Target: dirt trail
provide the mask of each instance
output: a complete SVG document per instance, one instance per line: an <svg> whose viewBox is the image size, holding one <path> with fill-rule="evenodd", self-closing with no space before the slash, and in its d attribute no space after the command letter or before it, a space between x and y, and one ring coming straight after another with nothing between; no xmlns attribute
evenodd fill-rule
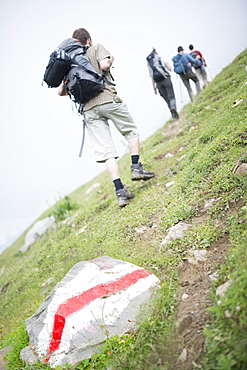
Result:
<svg viewBox="0 0 247 370"><path fill-rule="evenodd" d="M188 252L183 262L181 262L179 272L179 283L180 287L179 296L179 302L177 320L177 327L178 337L176 341L177 345L175 353L179 354L175 365L176 370L191 370L195 368L201 368L200 363L207 347L205 345L204 326L210 323L210 316L206 309L212 305L212 301L210 297L210 292L214 281L217 277L217 271L224 262L230 243L227 235L226 235L206 249L207 253L204 260L195 264L189 262L190 253ZM181 116L179 120L166 124L164 132L164 136L170 137L177 134L180 130L184 117ZM191 222L203 224L204 217L207 217L205 209L202 209L200 217L195 217Z"/></svg>

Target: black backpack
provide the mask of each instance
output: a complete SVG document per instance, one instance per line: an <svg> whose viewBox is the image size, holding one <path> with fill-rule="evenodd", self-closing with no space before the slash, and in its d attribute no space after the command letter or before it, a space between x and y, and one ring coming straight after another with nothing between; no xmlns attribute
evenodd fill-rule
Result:
<svg viewBox="0 0 247 370"><path fill-rule="evenodd" d="M101 74L97 73L91 64L88 58L85 50L81 53L76 55L73 59L67 74L64 78L65 87L70 97L75 104L78 105L78 112L81 113L85 104L93 97L104 89L104 81L113 85L113 83L107 80L105 76L103 70Z"/></svg>
<svg viewBox="0 0 247 370"><path fill-rule="evenodd" d="M103 71L101 74L97 73L90 63L86 53L88 47L84 47L79 41L73 38L70 38L63 41L58 47L50 56L49 62L46 68L43 79L47 83L49 87L58 87L63 82L71 100L75 103L78 111L78 114L83 115L83 107L90 99L104 89L104 82L115 85L106 78ZM83 119L83 136L79 156L81 156L85 137L85 119Z"/></svg>
<svg viewBox="0 0 247 370"><path fill-rule="evenodd" d="M160 57L158 60L158 69L155 65L154 60L154 52L151 52L147 57L146 59L149 65L152 69L153 73L153 79L155 82L159 82L163 80L169 76L169 74L163 66Z"/></svg>
<svg viewBox="0 0 247 370"><path fill-rule="evenodd" d="M79 53L78 49L81 52L82 45L78 41L75 43L71 41L72 39L68 39L63 42L56 50L52 52L49 58L49 61L44 74L43 80L47 83L48 87L58 87L62 82L70 67L72 59L71 54L77 50ZM72 43L70 46L69 42ZM67 41L67 46L65 45Z"/></svg>
<svg viewBox="0 0 247 370"><path fill-rule="evenodd" d="M77 106L79 114L82 114L83 106L94 96L104 88L104 82L115 85L105 77L103 71L101 75L94 70L86 54L87 47L85 47L77 40L73 38L69 38L62 42L54 52L50 56L49 62L46 68L43 80L47 83L49 87L57 87L64 81L66 89L71 99Z"/></svg>

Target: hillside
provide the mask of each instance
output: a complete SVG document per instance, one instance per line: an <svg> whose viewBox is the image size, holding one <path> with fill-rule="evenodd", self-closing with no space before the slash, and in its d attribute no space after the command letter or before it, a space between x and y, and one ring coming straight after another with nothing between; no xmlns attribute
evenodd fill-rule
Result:
<svg viewBox="0 0 247 370"><path fill-rule="evenodd" d="M246 170L238 174L241 164L247 163L247 92L247 48L209 84L197 97L195 103L189 103L183 110L178 121L169 121L159 130L142 144L141 151L142 162L150 166L157 176L148 182L130 183L130 162L128 154L119 160L120 170L125 184L132 187L135 197L128 206L122 209L118 208L113 188L106 173L101 174L46 211L39 219L54 214L57 220L56 228L37 240L27 253L21 254L18 249L23 245L27 231L10 247L0 255L0 296L1 348L11 345L14 350L8 354L8 369L49 369L47 365L24 366L19 360L19 351L28 344L24 320L33 314L53 288L77 262L106 255L136 264L155 274L162 282L161 289L152 304L153 310L137 332L123 338L114 338L108 341L102 353L82 362L76 369L177 370L183 369L228 370L247 368L247 239ZM169 228L182 222L189 226L183 237L162 244ZM224 296L216 296L216 289L226 282L230 283ZM72 217L71 222L62 223L68 216ZM200 261L195 258L195 252L201 256ZM94 183L99 185L89 190Z"/></svg>

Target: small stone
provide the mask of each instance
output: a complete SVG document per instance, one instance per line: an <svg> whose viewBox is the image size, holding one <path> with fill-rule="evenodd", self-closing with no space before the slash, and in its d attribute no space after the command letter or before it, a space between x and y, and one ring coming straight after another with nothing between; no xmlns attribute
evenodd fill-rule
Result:
<svg viewBox="0 0 247 370"><path fill-rule="evenodd" d="M243 163L239 165L236 169L234 173L235 175L239 176L243 176L247 175L247 163Z"/></svg>
<svg viewBox="0 0 247 370"><path fill-rule="evenodd" d="M192 316L188 314L187 315L183 315L177 322L177 326L179 335L180 335L187 329L188 329L192 322Z"/></svg>
<svg viewBox="0 0 247 370"><path fill-rule="evenodd" d="M170 158L174 156L172 153L167 153L165 156L165 158Z"/></svg>
<svg viewBox="0 0 247 370"><path fill-rule="evenodd" d="M193 255L197 262L203 262L207 260L206 255L207 257L208 252L205 250L191 250L193 249L189 250L189 253Z"/></svg>
<svg viewBox="0 0 247 370"><path fill-rule="evenodd" d="M178 162L182 160L185 156L186 158L186 154L185 154L176 160L178 161Z"/></svg>
<svg viewBox="0 0 247 370"><path fill-rule="evenodd" d="M85 193L85 194L89 194L92 190L101 185L99 183L95 183L87 189Z"/></svg>
<svg viewBox="0 0 247 370"><path fill-rule="evenodd" d="M217 272L210 274L209 277L211 281L217 281L218 276L219 276Z"/></svg>
<svg viewBox="0 0 247 370"><path fill-rule="evenodd" d="M204 206L205 209L207 209L211 208L213 204L216 200L217 199L213 198L212 199L205 201Z"/></svg>
<svg viewBox="0 0 247 370"><path fill-rule="evenodd" d="M184 363L186 361L187 357L187 349L184 348L181 353L177 361L177 362L181 362Z"/></svg>
<svg viewBox="0 0 247 370"><path fill-rule="evenodd" d="M77 235L81 234L81 233L85 232L85 231L87 227L87 225L86 225L78 231Z"/></svg>
<svg viewBox="0 0 247 370"><path fill-rule="evenodd" d="M13 349L13 347L11 346L7 346L7 347L0 349L0 370L7 369L7 361L3 359L5 358L3 357L5 357L7 353L11 352Z"/></svg>
<svg viewBox="0 0 247 370"><path fill-rule="evenodd" d="M161 245L165 245L168 242L172 240L178 239L183 237L186 230L188 229L189 225L185 223L181 222L177 223L179 224L174 225L167 230L168 234L163 240L161 243Z"/></svg>
<svg viewBox="0 0 247 370"><path fill-rule="evenodd" d="M146 230L148 229L144 226L140 226L142 227L136 227L135 230L138 234L143 234L145 231Z"/></svg>
<svg viewBox="0 0 247 370"><path fill-rule="evenodd" d="M230 280L229 280L220 286L216 289L216 296L224 296L227 290L231 284L232 282L231 278Z"/></svg>
<svg viewBox="0 0 247 370"><path fill-rule="evenodd" d="M188 263L195 265L199 264L198 263L197 260L193 257L188 257Z"/></svg>
<svg viewBox="0 0 247 370"><path fill-rule="evenodd" d="M172 182L169 182L165 185L167 188L175 184L175 181L170 181Z"/></svg>
<svg viewBox="0 0 247 370"><path fill-rule="evenodd" d="M190 296L188 294L184 293L182 295L182 301L184 301Z"/></svg>

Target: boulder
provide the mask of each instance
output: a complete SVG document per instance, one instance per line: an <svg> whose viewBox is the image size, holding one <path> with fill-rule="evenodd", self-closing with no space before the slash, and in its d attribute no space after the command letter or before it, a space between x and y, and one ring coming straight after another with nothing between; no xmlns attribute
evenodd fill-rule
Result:
<svg viewBox="0 0 247 370"><path fill-rule="evenodd" d="M148 303L153 293L160 285L159 279L153 274L144 269L130 263L106 256L87 261L82 261L76 264L67 274L61 282L57 284L52 292L33 316L27 319L26 326L30 341L28 349L22 350L21 355L22 360L27 362L30 357L30 351L37 355L40 361L44 363L48 362L52 368L59 366L64 366L68 363L73 366L83 360L92 356L95 352L99 352L102 345L106 339L116 335L122 335L136 329L137 325L137 316L144 312L140 311L142 306ZM25 353L29 354L25 359Z"/></svg>
<svg viewBox="0 0 247 370"><path fill-rule="evenodd" d="M26 235L24 245L18 250L21 252L26 252L35 241L37 238L45 233L50 229L54 227L55 223L55 219L53 215L49 217L45 218L36 222Z"/></svg>

